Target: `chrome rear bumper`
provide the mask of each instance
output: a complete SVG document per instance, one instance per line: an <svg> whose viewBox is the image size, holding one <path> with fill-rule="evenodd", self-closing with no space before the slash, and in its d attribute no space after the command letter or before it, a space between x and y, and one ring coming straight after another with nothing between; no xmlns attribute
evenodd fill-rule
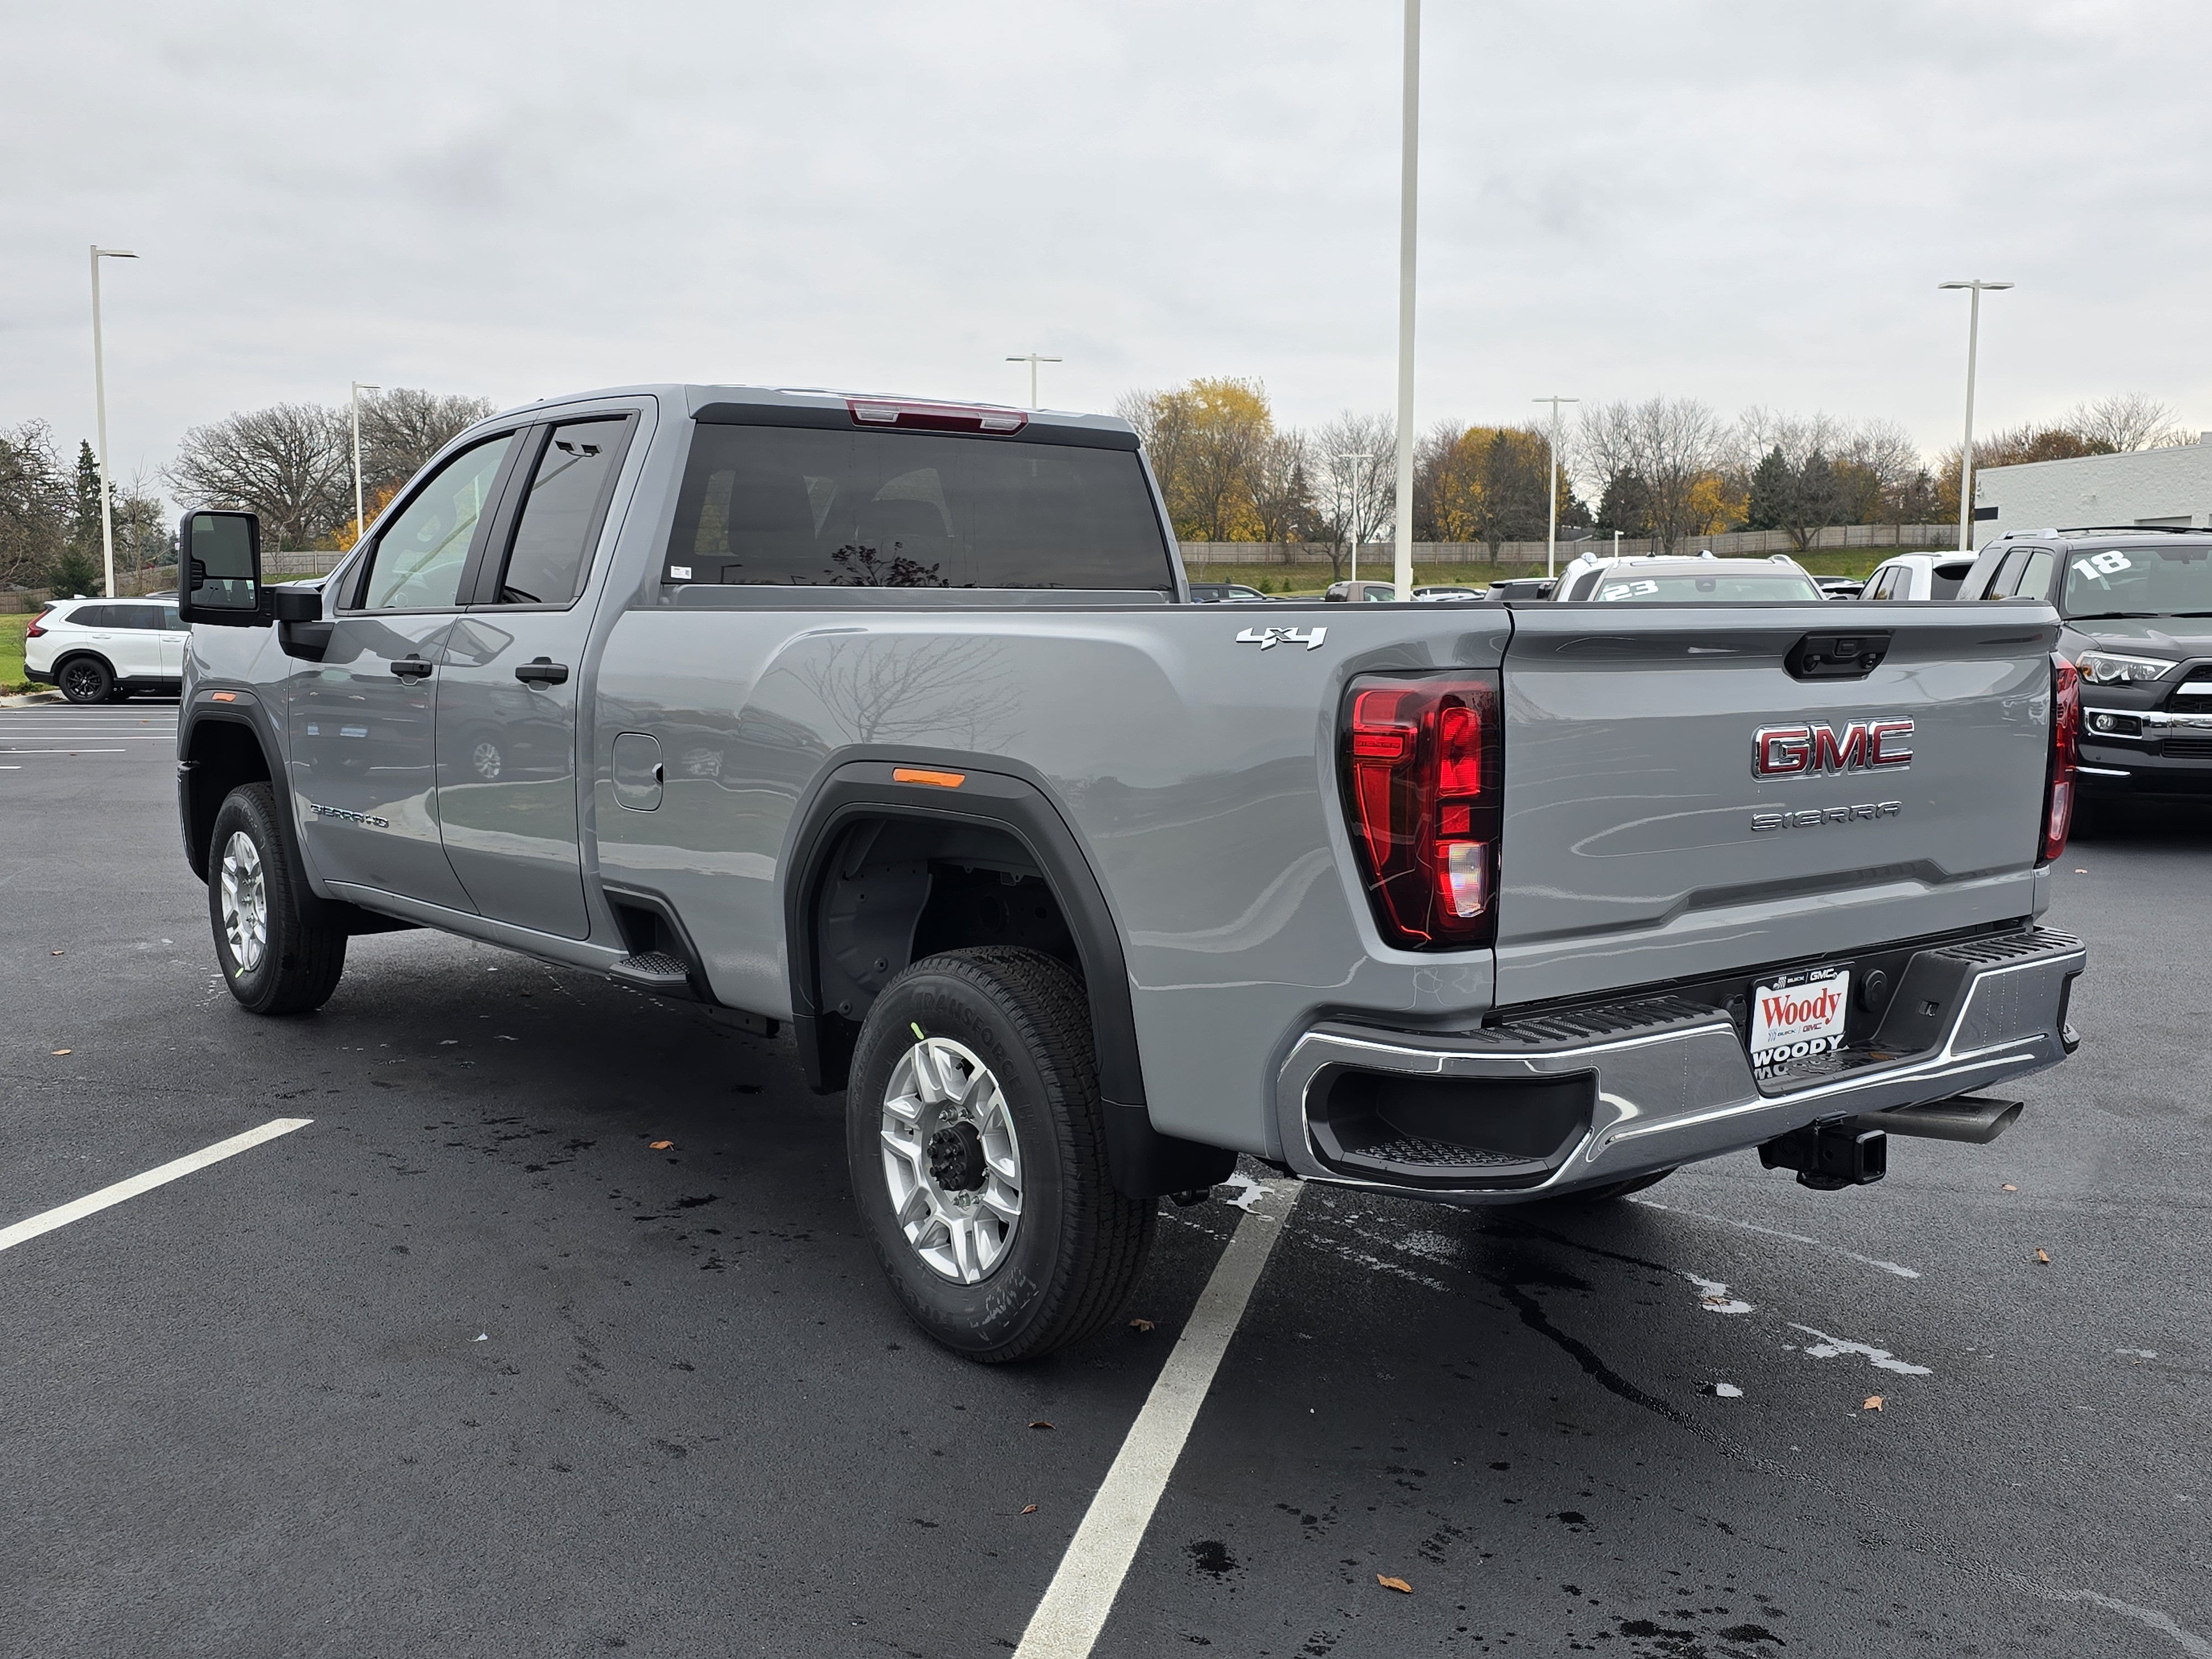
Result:
<svg viewBox="0 0 2212 1659"><path fill-rule="evenodd" d="M2036 927L1930 947L1913 955L1871 1040L1838 1056L1831 1073L1759 1083L1736 1024L1725 1011L1662 995L1521 1018L1471 1032L1407 1033L1333 1021L1302 1034L1278 1075L1276 1104L1285 1159L1301 1176L1469 1205L1504 1204L1613 1182L1758 1145L1818 1120L1934 1102L1990 1088L2058 1063L2075 1044L2064 1020L2071 980L2086 969L2086 950L2073 936ZM1354 1151L1335 1128L1340 1089L1385 1100L1418 1092L1425 1129ZM1515 1146L1507 1118L1530 1101L1569 1127L1556 1147ZM1556 1116L1571 1098L1583 1102L1571 1120Z"/></svg>

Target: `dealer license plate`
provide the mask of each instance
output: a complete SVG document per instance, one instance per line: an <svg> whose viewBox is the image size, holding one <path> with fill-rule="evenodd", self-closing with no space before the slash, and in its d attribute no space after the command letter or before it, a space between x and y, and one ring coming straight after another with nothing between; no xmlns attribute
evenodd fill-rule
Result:
<svg viewBox="0 0 2212 1659"><path fill-rule="evenodd" d="M1843 1045L1851 973L1847 967L1803 970L1753 987L1748 1055L1757 1075L1771 1076L1796 1063L1833 1052Z"/></svg>

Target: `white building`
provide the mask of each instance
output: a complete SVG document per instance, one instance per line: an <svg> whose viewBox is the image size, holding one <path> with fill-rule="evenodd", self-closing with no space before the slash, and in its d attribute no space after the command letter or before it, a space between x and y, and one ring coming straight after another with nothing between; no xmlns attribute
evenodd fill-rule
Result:
<svg viewBox="0 0 2212 1659"><path fill-rule="evenodd" d="M1975 478L1975 539L1978 544L1996 536L2051 527L2152 526L2212 526L2212 432L2204 432L2197 444L1986 469Z"/></svg>

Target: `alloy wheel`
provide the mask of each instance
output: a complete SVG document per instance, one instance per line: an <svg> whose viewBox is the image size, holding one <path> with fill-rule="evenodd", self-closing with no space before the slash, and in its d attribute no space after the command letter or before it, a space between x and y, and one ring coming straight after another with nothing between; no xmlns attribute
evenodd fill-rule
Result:
<svg viewBox="0 0 2212 1659"><path fill-rule="evenodd" d="M989 1275L1005 1258L1019 1225L1022 1206L1021 1152L1005 1094L996 1077L972 1050L949 1038L920 1036L895 1065L885 1088L881 1119L882 1168L898 1225L921 1261L943 1279L971 1285Z"/></svg>
<svg viewBox="0 0 2212 1659"><path fill-rule="evenodd" d="M251 837L240 831L233 833L225 848L219 872L221 918L225 940L241 972L251 973L260 965L268 946L268 909L265 875L258 851Z"/></svg>

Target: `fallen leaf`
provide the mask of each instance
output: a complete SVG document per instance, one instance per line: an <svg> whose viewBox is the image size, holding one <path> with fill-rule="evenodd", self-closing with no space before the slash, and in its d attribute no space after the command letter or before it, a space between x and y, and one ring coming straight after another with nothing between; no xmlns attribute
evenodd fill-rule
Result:
<svg viewBox="0 0 2212 1659"><path fill-rule="evenodd" d="M1033 1430L1052 1430L1054 1425L1048 1421L1040 1419L1030 1421L1028 1426Z"/></svg>
<svg viewBox="0 0 2212 1659"><path fill-rule="evenodd" d="M1884 1397L1880 1395L1867 1396L1862 1405L1862 1411L1881 1412L1884 1408Z"/></svg>
<svg viewBox="0 0 2212 1659"><path fill-rule="evenodd" d="M1409 1595L1413 1593L1413 1586L1402 1578L1377 1573L1376 1581L1381 1587L1401 1593Z"/></svg>
<svg viewBox="0 0 2212 1659"><path fill-rule="evenodd" d="M2006 1192L2015 1192L2019 1189L2016 1185L2012 1183L2004 1183L2001 1189Z"/></svg>
<svg viewBox="0 0 2212 1659"><path fill-rule="evenodd" d="M2035 1259L2039 1264L2046 1265L2050 1264L2051 1259L2047 1251L2042 1249L2038 1249L2035 1254Z"/></svg>
<svg viewBox="0 0 2212 1659"><path fill-rule="evenodd" d="M68 1055L74 1051L70 1048L64 1048L51 1051L55 1056Z"/></svg>
<svg viewBox="0 0 2212 1659"><path fill-rule="evenodd" d="M1023 1507L1020 1513L1024 1515L1035 1513L1038 1510L1039 1505L1033 1503Z"/></svg>
<svg viewBox="0 0 2212 1659"><path fill-rule="evenodd" d="M2074 873L2089 873L2086 868L2079 867L2075 867Z"/></svg>
<svg viewBox="0 0 2212 1659"><path fill-rule="evenodd" d="M673 1144L672 1140L666 1139L661 1139L649 1143L649 1150L668 1150L672 1148Z"/></svg>
<svg viewBox="0 0 2212 1659"><path fill-rule="evenodd" d="M1140 1332L1150 1332L1155 1328L1154 1322L1142 1317L1134 1317L1128 1321L1129 1328Z"/></svg>
<svg viewBox="0 0 2212 1659"><path fill-rule="evenodd" d="M60 957L66 953L61 950L53 950L50 951L50 955L55 957Z"/></svg>

